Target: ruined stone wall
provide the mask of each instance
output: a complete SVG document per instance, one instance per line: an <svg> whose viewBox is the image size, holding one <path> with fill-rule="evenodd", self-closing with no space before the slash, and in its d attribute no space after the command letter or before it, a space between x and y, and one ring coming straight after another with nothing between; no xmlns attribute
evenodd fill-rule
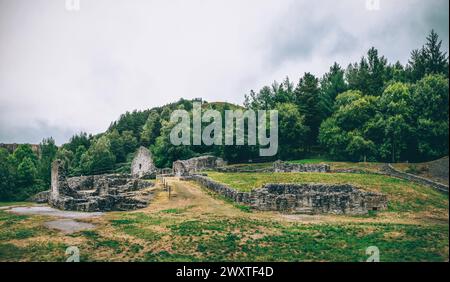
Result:
<svg viewBox="0 0 450 282"><path fill-rule="evenodd" d="M135 177L143 177L146 175L155 173L156 169L156 168L153 162L153 158L150 151L146 148L142 146L137 150L137 151L134 158L133 159L131 165L131 174Z"/></svg>
<svg viewBox="0 0 450 282"><path fill-rule="evenodd" d="M449 192L449 186L433 181L429 179L425 178L415 175L403 172L396 169L392 166L392 165L388 164L383 167L383 171L387 174L391 176L396 177L417 183L431 187L441 192L448 194Z"/></svg>
<svg viewBox="0 0 450 282"><path fill-rule="evenodd" d="M326 172L330 172L330 165L326 164L297 164L280 161L277 161L273 163L273 171L276 172Z"/></svg>
<svg viewBox="0 0 450 282"><path fill-rule="evenodd" d="M251 192L257 195L254 204L260 210L272 210L285 211L297 213L314 213L349 214L365 214L371 210L383 210L387 208L387 199L385 195L360 190L349 184L330 184L306 183L304 184L267 184L260 188Z"/></svg>
<svg viewBox="0 0 450 282"><path fill-rule="evenodd" d="M85 211L89 212L96 211L129 210L146 207L151 197L150 193L141 190L144 188L153 186L153 183L143 180L129 177L131 175L115 174L92 175L66 178L66 175L63 162L59 160L55 160L52 165L51 178L51 186L50 195L48 201L51 206L64 210Z"/></svg>
<svg viewBox="0 0 450 282"><path fill-rule="evenodd" d="M205 187L238 203L248 205L257 210L271 211L278 211L290 213L309 213L313 214L320 213L345 214L365 214L372 210L383 210L387 208L387 197L382 194L362 191L351 185L347 184L320 184L316 183L296 184L266 184L261 188L255 189L250 192L239 192L225 184L219 183L207 177L198 175L193 175L181 178L187 180L193 180Z"/></svg>
<svg viewBox="0 0 450 282"><path fill-rule="evenodd" d="M203 170L216 168L216 167L224 165L225 163L223 159L212 156L202 156L200 157L193 158L186 160L180 160L173 162L173 173L178 176L189 175Z"/></svg>

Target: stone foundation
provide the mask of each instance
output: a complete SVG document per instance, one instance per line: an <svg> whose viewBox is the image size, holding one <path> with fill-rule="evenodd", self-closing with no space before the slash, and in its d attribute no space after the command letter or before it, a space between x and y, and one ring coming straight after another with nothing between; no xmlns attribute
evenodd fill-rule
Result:
<svg viewBox="0 0 450 282"><path fill-rule="evenodd" d="M89 212L98 211L131 210L146 207L152 195L147 191L142 191L144 188L153 186L153 183L145 180L133 178L129 175L117 174L92 175L67 178L62 161L57 160L52 163L51 188L48 201L51 206L64 210L84 211Z"/></svg>
<svg viewBox="0 0 450 282"><path fill-rule="evenodd" d="M250 192L240 192L224 184L214 181L210 178L198 175L183 177L184 180L193 180L205 187L238 203L248 205L257 210L270 211L277 211L289 213L300 213L317 214L321 213L344 214L366 214L372 210L383 210L387 208L387 197L382 194L363 191L349 184L320 184L316 183L296 184L266 184L261 188L255 189Z"/></svg>
<svg viewBox="0 0 450 282"><path fill-rule="evenodd" d="M326 164L297 164L280 161L277 161L273 163L273 171L276 172L322 172L320 173L326 172L330 172L330 165Z"/></svg>

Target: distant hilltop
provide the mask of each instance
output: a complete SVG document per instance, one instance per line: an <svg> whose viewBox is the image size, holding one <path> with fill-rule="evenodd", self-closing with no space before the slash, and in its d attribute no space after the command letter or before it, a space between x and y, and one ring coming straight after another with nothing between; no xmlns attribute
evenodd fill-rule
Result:
<svg viewBox="0 0 450 282"><path fill-rule="evenodd" d="M3 148L7 150L11 153L15 151L18 146L22 144L14 143L7 144L3 143L0 143L0 148ZM38 144L31 144L25 143L29 145L30 145L34 153L39 154L40 152L40 145Z"/></svg>

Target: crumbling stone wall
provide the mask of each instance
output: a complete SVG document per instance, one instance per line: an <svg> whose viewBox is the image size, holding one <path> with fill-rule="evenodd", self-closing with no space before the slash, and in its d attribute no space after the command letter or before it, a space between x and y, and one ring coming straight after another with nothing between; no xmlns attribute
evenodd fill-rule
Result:
<svg viewBox="0 0 450 282"><path fill-rule="evenodd" d="M267 184L251 193L256 194L254 205L260 210L273 210L303 213L310 213L314 214L319 213L344 214L365 214L372 210L383 210L387 208L387 199L385 195L360 190L349 184L330 184L307 183L303 184Z"/></svg>
<svg viewBox="0 0 450 282"><path fill-rule="evenodd" d="M151 152L146 148L142 146L137 150L137 151L132 161L131 166L131 174L135 177L139 177L139 178L143 177L147 175L155 174L155 173L157 169L154 164L153 162L153 158Z"/></svg>
<svg viewBox="0 0 450 282"><path fill-rule="evenodd" d="M248 205L257 210L270 211L270 210L291 213L308 213L312 214L321 213L344 214L365 214L372 210L383 210L387 208L387 197L382 194L363 191L349 184L323 184L317 183L295 184L266 184L261 188L255 189L250 192L239 192L225 184L219 183L207 177L198 175L192 175L181 178L187 180L193 180L197 182L201 185L238 203Z"/></svg>
<svg viewBox="0 0 450 282"><path fill-rule="evenodd" d="M436 182L426 178L415 175L400 171L396 169L390 164L386 164L383 168L383 171L387 174L391 176L403 179L414 182L431 187L441 192L448 194L449 192L449 186Z"/></svg>
<svg viewBox="0 0 450 282"><path fill-rule="evenodd" d="M180 160L173 162L173 173L178 176L188 175L207 169L213 169L219 166L226 165L223 159L207 155L209 156L204 156L193 158L186 160Z"/></svg>
<svg viewBox="0 0 450 282"><path fill-rule="evenodd" d="M330 165L326 164L297 164L285 162L279 160L273 163L273 171L276 172L330 172Z"/></svg>
<svg viewBox="0 0 450 282"><path fill-rule="evenodd" d="M85 211L90 212L97 211L130 210L146 207L152 196L148 191L142 191L144 188L154 186L152 182L134 178L129 175L117 174L92 175L67 178L63 162L59 160L55 160L52 165L51 178L51 188L48 202L52 206L64 210Z"/></svg>

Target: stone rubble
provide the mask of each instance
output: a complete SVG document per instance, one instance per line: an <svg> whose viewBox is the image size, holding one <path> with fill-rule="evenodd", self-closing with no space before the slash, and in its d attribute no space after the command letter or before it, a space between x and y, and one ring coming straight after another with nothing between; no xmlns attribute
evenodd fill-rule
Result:
<svg viewBox="0 0 450 282"><path fill-rule="evenodd" d="M55 160L52 165L52 171L51 188L48 203L53 207L64 210L92 212L97 211L132 210L146 207L152 196L151 192L144 189L153 186L153 183L145 180L130 177L130 175L122 174L112 174L92 175L67 178L62 160Z"/></svg>

